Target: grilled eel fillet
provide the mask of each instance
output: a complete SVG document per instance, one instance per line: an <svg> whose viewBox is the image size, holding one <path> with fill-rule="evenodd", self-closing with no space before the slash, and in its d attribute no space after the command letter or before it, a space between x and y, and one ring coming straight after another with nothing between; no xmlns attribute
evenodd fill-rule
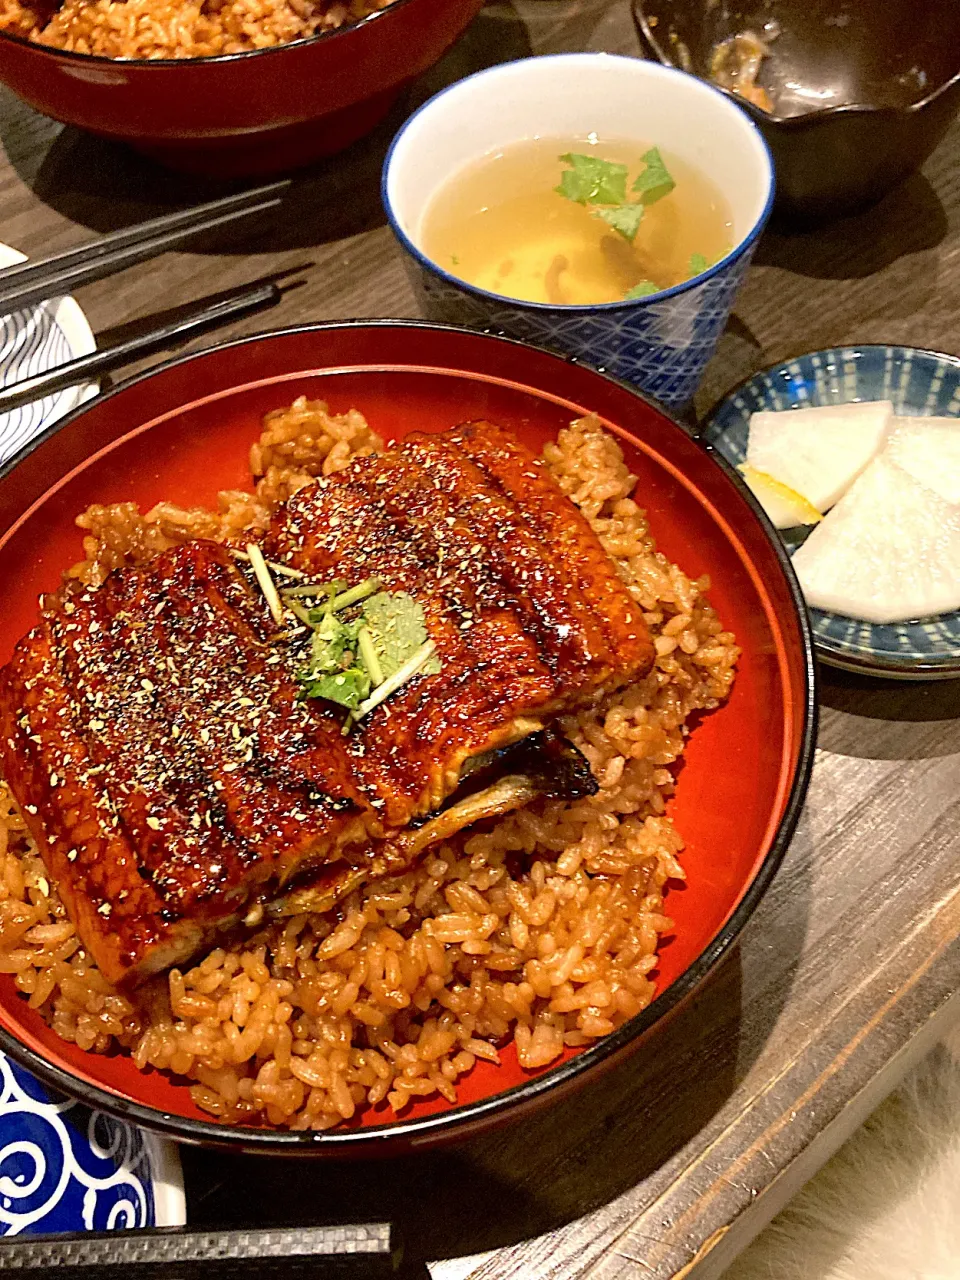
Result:
<svg viewBox="0 0 960 1280"><path fill-rule="evenodd" d="M326 909L357 883L406 867L425 847L482 818L508 811L540 794L579 796L596 788L584 760L555 734L552 721L649 671L654 654L643 619L595 535L536 458L500 427L477 422L439 436L411 435L397 448L306 487L277 512L265 543L266 555L321 578L379 576L388 592L407 591L419 601L442 665L439 674L417 676L343 736L342 711L321 700L300 701L296 673L305 651L279 635L256 588L224 547L199 539L112 574L101 588L67 592L23 640L0 675L0 762L83 942L108 980L134 982L185 960L260 903L286 910Z"/></svg>

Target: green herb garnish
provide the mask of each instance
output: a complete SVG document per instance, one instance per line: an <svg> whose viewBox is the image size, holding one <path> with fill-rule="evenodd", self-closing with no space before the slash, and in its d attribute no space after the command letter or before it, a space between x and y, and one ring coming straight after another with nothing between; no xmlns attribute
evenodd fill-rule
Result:
<svg viewBox="0 0 960 1280"><path fill-rule="evenodd" d="M658 149L654 147L641 157L645 167L633 184L632 191L640 194L642 203L648 207L672 192L676 185L666 167Z"/></svg>
<svg viewBox="0 0 960 1280"><path fill-rule="evenodd" d="M370 677L365 668L359 665L355 665L334 674L319 675L308 679L304 674L299 677L304 697L321 698L334 702L354 711L369 696L371 685Z"/></svg>
<svg viewBox="0 0 960 1280"><path fill-rule="evenodd" d="M634 242L647 208L673 191L675 184L657 148L651 148L642 157L644 167L630 189L639 195L639 200L628 200L626 190L628 166L591 156L569 153L558 158L570 168L563 173L556 192L568 199L584 205L594 205L592 212L630 243ZM642 280L624 294L624 301L648 296L660 291L660 287L650 280ZM707 264L694 271L691 258L691 274L698 274Z"/></svg>
<svg viewBox="0 0 960 1280"><path fill-rule="evenodd" d="M302 688L302 697L322 697L352 709L357 707L370 693L372 682L366 667L356 663L358 635L362 625L359 621L344 623L331 612L316 623L311 642L310 658L307 667L297 674Z"/></svg>
<svg viewBox="0 0 960 1280"><path fill-rule="evenodd" d="M316 624L311 641L311 670L316 673L326 673L339 671L352 664L361 622L345 623L331 613L325 616Z"/></svg>
<svg viewBox="0 0 960 1280"><path fill-rule="evenodd" d="M348 718L347 727L393 693L415 674L434 674L441 669L432 642L428 641L423 608L410 594L382 592L377 578L371 578L347 590L342 582L316 587L315 594L326 593L325 603L307 610L288 597L287 605L313 628L308 664L297 674L302 698L322 697L358 713ZM353 610L356 615L346 620L341 616L344 610ZM308 594L305 586L299 594Z"/></svg>
<svg viewBox="0 0 960 1280"><path fill-rule="evenodd" d="M555 189L557 193L575 202L583 204L618 205L626 201L627 166L583 154L568 153L558 158L571 168L562 174L560 185Z"/></svg>
<svg viewBox="0 0 960 1280"><path fill-rule="evenodd" d="M411 596L405 592L392 593L380 592L367 600L364 606L364 621L370 632L372 642L381 664L384 678L392 676L428 639L422 606ZM436 673L440 668L439 661L435 659L427 674Z"/></svg>
<svg viewBox="0 0 960 1280"><path fill-rule="evenodd" d="M644 207L641 202L623 204L617 207L597 209L596 214L627 240L632 243L635 238L644 214Z"/></svg>
<svg viewBox="0 0 960 1280"><path fill-rule="evenodd" d="M691 277L698 275L707 270L710 264L705 256L699 253L694 253L690 255L689 264L689 271Z"/></svg>
<svg viewBox="0 0 960 1280"><path fill-rule="evenodd" d="M645 167L630 189L641 196L637 201L628 200L626 186L628 171L625 165L582 154L568 153L558 158L571 167L562 174L560 185L554 190L566 198L584 205L605 206L596 208L592 211L632 244L635 238L647 207L669 194L676 187L657 148L651 148L642 158Z"/></svg>

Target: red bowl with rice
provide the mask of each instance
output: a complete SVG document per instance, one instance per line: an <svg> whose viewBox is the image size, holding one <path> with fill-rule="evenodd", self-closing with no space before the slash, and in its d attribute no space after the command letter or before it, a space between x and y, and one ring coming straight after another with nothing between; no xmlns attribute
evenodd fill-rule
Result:
<svg viewBox="0 0 960 1280"><path fill-rule="evenodd" d="M339 914L272 927L162 977L146 999L111 990L82 954L7 793L0 818L0 1045L53 1087L182 1141L263 1154L358 1156L393 1154L464 1137L562 1097L648 1042L661 1018L692 993L732 946L776 872L799 816L812 764L816 715L814 663L806 613L782 546L737 475L659 407L625 384L519 342L414 322L379 321L315 326L244 339L176 360L120 386L33 442L0 472L0 585L6 605L0 628L0 662L37 618L37 595L55 589L65 568L95 583L136 545L141 553L190 536L220 537L259 517L310 475L331 472L413 430L432 432L482 418L500 423L538 453L617 559L649 618L658 657L653 674L564 726L601 785L590 800L546 803L471 829L461 843L439 845L401 879L363 888Z"/></svg>
<svg viewBox="0 0 960 1280"><path fill-rule="evenodd" d="M462 33L482 6L482 0L396 0L353 21L298 39L297 8L280 0L286 20L265 38L290 41L211 56L185 56L185 50L236 44L208 31L185 47L166 37L146 47L135 40L130 46L135 56L105 56L42 43L0 30L0 79L32 107L54 119L127 144L173 168L216 177L256 176L287 171L340 151L373 129L387 114L403 89L431 66ZM102 47L123 50L126 42L110 39ZM76 34L66 30L60 38L76 44ZM237 0L237 24L246 21ZM105 6L107 15L128 5Z"/></svg>

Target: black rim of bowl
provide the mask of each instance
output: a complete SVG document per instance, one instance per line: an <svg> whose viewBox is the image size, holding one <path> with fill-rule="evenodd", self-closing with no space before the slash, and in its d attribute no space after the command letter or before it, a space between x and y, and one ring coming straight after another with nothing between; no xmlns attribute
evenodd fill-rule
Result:
<svg viewBox="0 0 960 1280"><path fill-rule="evenodd" d="M286 50L335 38L369 25L377 20L408 6L414 0L390 0L386 7L374 11L356 20L331 29L264 48L245 50L233 53L185 58L160 58L156 59L138 58L126 59L97 54L88 54L44 44L0 30L0 39L7 40L41 54L64 58L84 64L95 64L125 69L131 67L150 69L159 75L179 66L195 66L203 64L223 64L278 54Z"/></svg>
<svg viewBox="0 0 960 1280"><path fill-rule="evenodd" d="M800 130L811 126L814 122L830 118L857 115L897 116L920 112L960 80L960 69L950 77L917 101L899 106L882 105L865 102L842 103L831 106L818 108L792 116L779 116L772 112L763 111L748 100L723 86L715 85L722 92L744 110L759 125L766 125L785 130ZM663 65L682 70L663 48L647 20L644 0L631 0L631 10L642 41L655 55L655 59ZM713 84L707 76L691 71L687 71L697 78Z"/></svg>
<svg viewBox="0 0 960 1280"><path fill-rule="evenodd" d="M488 1097L427 1116L341 1130L302 1132L227 1125L179 1116L117 1096L105 1088L84 1081L48 1061L0 1026L0 1047L44 1083L95 1108L182 1142L255 1154L347 1156L387 1153L392 1145L407 1149L446 1137L456 1141L457 1129L504 1116L516 1106L534 1101L614 1057L632 1041L637 1040L694 991L731 948L769 886L784 857L802 811L812 769L818 724L817 677L811 628L800 588L781 540L773 535L760 505L734 469L714 448L699 443L758 517L784 573L801 644L806 685L799 751L786 807L770 847L734 911L693 963L642 1012L563 1063ZM291 326L238 338L176 357L121 382L102 396L71 412L28 443L0 468L0 480L12 472L27 456L101 400L111 398L154 375L221 350L298 333L318 333L347 329L396 327L464 333L479 341L521 347L581 366L657 411L688 437L690 433L666 407L627 382L562 354L508 337L416 320L376 319Z"/></svg>
<svg viewBox="0 0 960 1280"><path fill-rule="evenodd" d="M813 632L813 642L818 658L827 665L853 674L914 682L951 679L960 676L960 652L940 659L926 660L887 658L832 647ZM699 428L699 435L705 447L717 453L729 467L729 462L720 450L705 438L723 407L743 392L745 388L759 378L769 377L795 361L821 355L830 350L880 351L897 350L943 362L955 368L960 386L960 357L926 348L911 347L898 342L882 342L862 343L852 342L831 347L795 353L756 371L743 378L721 396L704 417ZM784 545L774 527L770 525L779 543Z"/></svg>

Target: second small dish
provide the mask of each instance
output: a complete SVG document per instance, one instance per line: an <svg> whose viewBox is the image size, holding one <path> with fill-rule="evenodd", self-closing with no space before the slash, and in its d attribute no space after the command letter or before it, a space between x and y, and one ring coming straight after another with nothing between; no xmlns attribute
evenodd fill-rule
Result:
<svg viewBox="0 0 960 1280"><path fill-rule="evenodd" d="M736 467L745 461L750 417L754 412L877 400L891 400L896 415L960 417L960 360L953 356L901 346L867 345L820 350L788 360L755 374L728 393L713 410L704 427L702 439ZM858 673L910 680L948 679L960 675L960 611L898 623L876 624L817 609L810 609L818 657L830 665Z"/></svg>

